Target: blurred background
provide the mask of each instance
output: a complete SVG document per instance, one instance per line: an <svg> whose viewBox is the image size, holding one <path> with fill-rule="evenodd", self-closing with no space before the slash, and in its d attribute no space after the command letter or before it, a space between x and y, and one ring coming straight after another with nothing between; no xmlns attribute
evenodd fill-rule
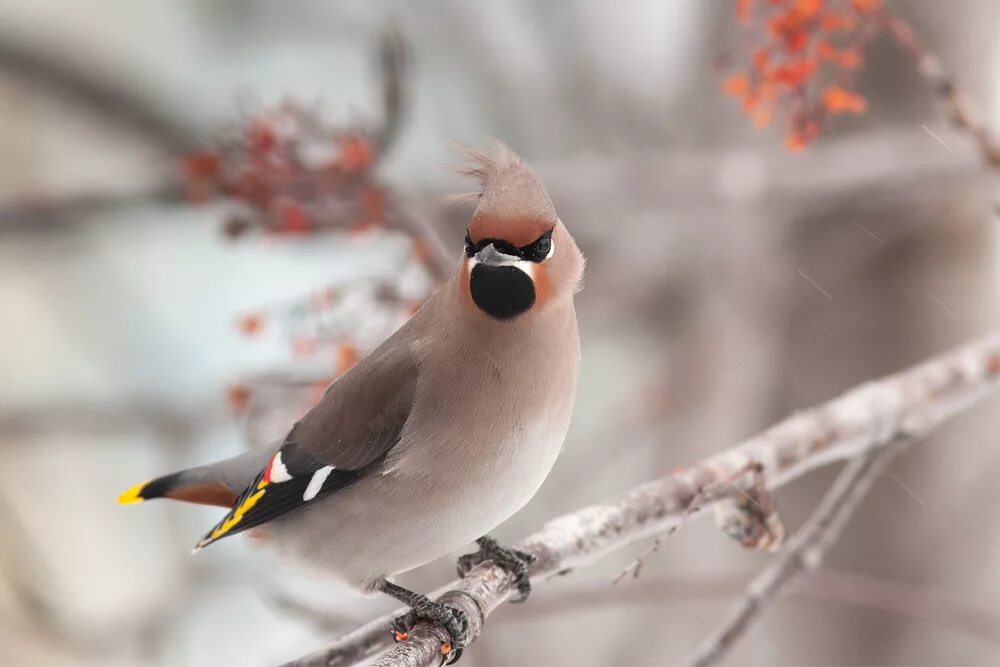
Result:
<svg viewBox="0 0 1000 667"><path fill-rule="evenodd" d="M986 331L997 319L996 181L968 134L955 129L906 50L888 35L868 36L849 90L864 100L864 112L830 116L799 151L776 103L774 121L741 112L738 72L751 57L754 19L739 16L749 3L724 0L545 3L528 2L127 1L4 0L0 5L0 663L7 665L270 665L299 656L393 606L299 574L237 538L191 557L189 548L220 515L215 509L162 502L121 509L113 500L128 485L173 470L211 461L280 436L327 382L389 334L458 261L467 210L446 198L474 187L448 170L453 139L477 146L500 137L534 166L589 260L585 288L577 297L584 357L576 414L564 453L538 497L497 532L507 541L522 537L554 517L735 444L786 415ZM772 608L736 649L728 664L996 664L1000 658L1000 506L995 399L912 450L881 479L820 572ZM647 665L677 663L716 624L769 555L745 551L704 520L688 526L648 559L639 579L610 583L646 544L541 586L526 606L499 609L463 665ZM889 2L887 11L910 22L989 125L997 118L999 5L991 0ZM776 494L785 522L793 531L809 514L836 472L825 469ZM455 575L450 557L401 577L412 588L430 591ZM273 169L275 155L294 156L292 173ZM621 632L612 644L596 628Z"/></svg>

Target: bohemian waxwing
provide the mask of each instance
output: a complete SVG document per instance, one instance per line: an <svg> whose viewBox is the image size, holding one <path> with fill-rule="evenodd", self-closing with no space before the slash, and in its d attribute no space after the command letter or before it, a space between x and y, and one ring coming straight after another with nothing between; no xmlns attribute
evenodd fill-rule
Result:
<svg viewBox="0 0 1000 667"><path fill-rule="evenodd" d="M441 624L452 635L455 659L466 639L464 614L391 583L388 578L419 566L477 540L481 549L459 560L460 573L487 559L514 573L522 599L531 591L526 572L531 557L483 536L519 510L540 488L564 444L573 405L581 354L573 298L581 283L584 259L531 168L499 142L487 154L469 153L475 164L465 172L480 179L479 203L469 223L459 270L404 325L352 369L333 382L321 400L290 430L284 441L263 452L248 452L221 462L164 476L126 491L118 500L126 504L159 497L229 507L229 513L196 545L198 550L221 538L248 530L280 553L338 577L363 590L384 592L411 606L411 612L393 623L403 633L420 617Z"/></svg>

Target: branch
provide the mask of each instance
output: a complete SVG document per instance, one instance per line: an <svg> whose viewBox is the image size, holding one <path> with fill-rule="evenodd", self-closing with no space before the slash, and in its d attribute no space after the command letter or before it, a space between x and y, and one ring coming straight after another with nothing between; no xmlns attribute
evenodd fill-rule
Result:
<svg viewBox="0 0 1000 667"><path fill-rule="evenodd" d="M455 272L457 254L451 252L440 231L440 221L431 220L415 205L406 205L391 193L386 193L386 222L389 227L393 227L408 235L419 246L426 267L438 283L443 283Z"/></svg>
<svg viewBox="0 0 1000 667"><path fill-rule="evenodd" d="M963 599L952 597L942 592L884 578L856 573L825 569L803 572L786 588L789 596L822 604L838 605L864 611L898 615L907 619L925 623L929 627L961 633L969 637L1000 643L1000 609L978 607ZM748 574L728 571L711 575L687 574L658 579L644 578L639 586L614 587L599 583L583 585L554 594L540 596L530 604L500 615L494 622L530 624L548 615L585 612L600 608L627 605L662 607L669 603L723 599L731 599L745 590ZM326 617L339 622L337 611L326 612ZM332 621L316 627L335 628Z"/></svg>
<svg viewBox="0 0 1000 667"><path fill-rule="evenodd" d="M0 71L10 72L34 84L40 84L71 99L76 103L119 125L127 126L155 142L169 153L178 153L189 149L196 144L197 130L166 113L150 100L132 91L117 86L95 75L91 69L69 59L63 59L34 50L30 47L6 39L0 42Z"/></svg>
<svg viewBox="0 0 1000 667"><path fill-rule="evenodd" d="M173 155L186 153L196 146L197 133L160 112L148 102L123 89L119 89L68 62L12 44L0 42L0 72L8 71L69 97L78 104L139 132ZM38 229L41 222L53 227L87 216L128 207L165 203L175 204L189 202L178 176L141 190L120 192L114 190L21 197L0 203L0 223L4 230ZM377 147L376 158L380 158L398 136L408 103L406 77L410 59L408 46L398 28L390 25L379 38L376 51L381 99L381 119L368 131ZM352 227L358 224L356 210L347 215L334 226ZM421 225L402 219L400 227L409 234ZM433 252L439 252L441 241L432 239L425 244ZM432 269L439 275L439 260L434 254ZM237 220L233 229L242 229ZM357 199L357 191L350 194Z"/></svg>
<svg viewBox="0 0 1000 667"><path fill-rule="evenodd" d="M857 573L825 569L804 572L788 585L787 595L800 600L855 609L862 611L894 615L925 624L932 629L953 631L970 637L1000 644L1000 609L977 606L942 592L889 579ZM617 587L598 582L584 584L532 599L532 603L494 616L493 624L530 624L551 615L585 613L598 609L627 606L645 606L659 608L672 603L713 600L729 600L742 594L752 574L728 571L715 574L688 574L656 578L644 577L640 585ZM270 604L291 618L307 624L317 633L337 635L353 624L339 609L300 600L282 591L272 591L264 597Z"/></svg>
<svg viewBox="0 0 1000 667"><path fill-rule="evenodd" d="M174 204L184 201L180 185L172 182L165 182L159 185L134 191L97 191L63 195L55 194L48 196L24 196L0 202L0 230L7 232L51 230L64 224L67 219L78 219L90 216L103 220L100 214L112 213L130 208L137 208L160 204Z"/></svg>
<svg viewBox="0 0 1000 667"><path fill-rule="evenodd" d="M745 596L722 626L709 635L686 663L692 667L709 667L719 662L759 616L767 604L800 573L817 569L828 550L836 541L850 517L858 508L875 481L909 441L904 438L890 447L874 447L851 460L838 477L807 524L796 534L778 558L747 585Z"/></svg>
<svg viewBox="0 0 1000 667"><path fill-rule="evenodd" d="M567 213L584 232L592 231L601 217L591 214L596 201L602 206L633 206L638 199L665 210L686 209L693 206L716 212L735 197L726 183L740 182L744 172L760 179L761 189L751 196L776 204L808 206L812 211L822 199L858 198L858 193L878 190L881 203L911 202L914 189L924 192L962 179L971 182L985 177L974 148L957 132L944 124L856 133L840 142L819 145L809 154L809 170L802 169L801 156L780 154L766 161L741 163L734 155L694 150L595 157L583 154L552 160L538 160L533 167L542 175L553 198L564 203ZM184 203L179 184L165 183L151 191L130 193L97 192L74 195L53 194L47 197L0 202L0 231L39 220L53 226L99 221L100 217L78 216L145 204L147 196L166 203ZM452 190L435 185L417 189L402 189L400 195L410 207L416 199L439 200ZM927 151L927 130L952 147L953 151ZM670 176L660 180L636 177L652 173ZM415 220L389 221L403 228ZM877 233L888 242L890 232L883 229ZM643 230L648 224L641 218L634 222ZM422 214L426 222L431 222L429 213ZM729 178L735 168L738 178Z"/></svg>
<svg viewBox="0 0 1000 667"><path fill-rule="evenodd" d="M380 154L385 153L397 138L404 114L406 103L406 77L410 59L410 50L402 34L396 25L389 25L381 37L378 50L379 76L381 85L383 112L382 124L377 133L377 141Z"/></svg>
<svg viewBox="0 0 1000 667"><path fill-rule="evenodd" d="M549 577L583 565L637 540L668 531L685 519L687 508L700 490L754 460L764 466L770 488L777 488L817 468L837 460L851 459L870 450L879 452L895 438L919 436L989 396L1000 378L1000 334L992 334L897 374L862 385L829 402L790 417L750 440L709 458L687 470L676 472L639 486L608 503L593 505L549 522L542 530L516 545L538 557L530 573L537 578ZM487 562L473 570L465 580L452 582L439 600L463 609L470 618L470 637L474 638L482 631L486 617L510 595L510 581L505 573ZM373 621L320 650L288 665L348 665L364 659L393 645L387 627L396 613ZM379 661L378 665L437 665L443 632L427 624L419 624L410 634L410 639L397 645Z"/></svg>
<svg viewBox="0 0 1000 667"><path fill-rule="evenodd" d="M952 122L956 128L970 135L977 145L986 164L993 169L1000 169L1000 142L990 131L972 108L965 96L946 72L940 58L935 54L926 48L909 22L886 11L881 18L882 25L891 42L900 48L914 61L917 72L928 84L932 92L950 112Z"/></svg>

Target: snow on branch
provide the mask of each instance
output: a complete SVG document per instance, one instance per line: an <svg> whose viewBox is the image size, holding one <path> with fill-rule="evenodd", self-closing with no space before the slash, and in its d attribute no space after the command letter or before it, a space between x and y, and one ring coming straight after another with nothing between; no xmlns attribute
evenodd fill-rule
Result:
<svg viewBox="0 0 1000 667"><path fill-rule="evenodd" d="M850 459L884 448L897 439L918 437L985 398L995 389L1000 375L1000 334L994 333L899 373L860 385L831 401L793 415L734 448L719 453L691 467L638 486L611 501L593 505L550 521L539 531L516 546L538 556L530 574L539 580L585 565L632 542L677 528L691 513L687 510L702 490L750 465L761 465L771 490L831 462ZM398 612L373 621L289 666L352 664L391 648L376 664L381 667L437 665L442 661L441 646L448 639L443 630L421 623L410 632L409 639L393 646L388 623ZM487 616L510 596L510 581L505 572L485 562L463 580L451 582L437 599L464 610L470 619L470 636L473 640L482 632Z"/></svg>

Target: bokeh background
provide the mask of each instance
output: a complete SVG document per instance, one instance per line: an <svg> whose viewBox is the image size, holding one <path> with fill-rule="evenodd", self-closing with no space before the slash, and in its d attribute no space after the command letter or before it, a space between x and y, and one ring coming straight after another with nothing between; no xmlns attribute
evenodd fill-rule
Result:
<svg viewBox="0 0 1000 667"><path fill-rule="evenodd" d="M501 137L533 164L589 260L585 290L577 296L584 356L576 414L564 454L537 498L497 533L516 540L555 516L737 443L781 417L985 331L997 320L995 181L969 137L953 128L908 56L887 38L871 42L856 88L868 101L865 115L838 117L805 152L786 151L780 125L757 132L721 89L717 58L742 46L731 0L604 2L352 2L2 0L0 18L0 661L4 665L269 665L301 655L392 605L295 572L236 538L191 557L188 550L219 512L163 502L121 509L114 496L136 481L231 454L279 435L315 395L315 388L386 334L435 283L434 238L458 260L466 210L445 198L471 186L446 168L453 139L477 146ZM1000 470L995 399L909 452L876 486L819 575L777 604L738 646L728 664L996 664L1000 659ZM542 586L527 606L502 608L463 659L467 665L647 665L677 663L718 621L768 555L745 551L704 521L689 525L648 560L639 579L610 583L644 545ZM248 209L192 189L197 160L288 99L334 127L379 137L387 147L348 188L379 203L371 220L352 217L351 201L335 203L332 229L267 230ZM989 126L997 118L999 5L991 0L889 2L940 57ZM801 525L832 478L833 470L809 475L776 495L788 527ZM455 575L450 557L405 575L401 582L428 591ZM410 55L386 82L393 47Z"/></svg>

